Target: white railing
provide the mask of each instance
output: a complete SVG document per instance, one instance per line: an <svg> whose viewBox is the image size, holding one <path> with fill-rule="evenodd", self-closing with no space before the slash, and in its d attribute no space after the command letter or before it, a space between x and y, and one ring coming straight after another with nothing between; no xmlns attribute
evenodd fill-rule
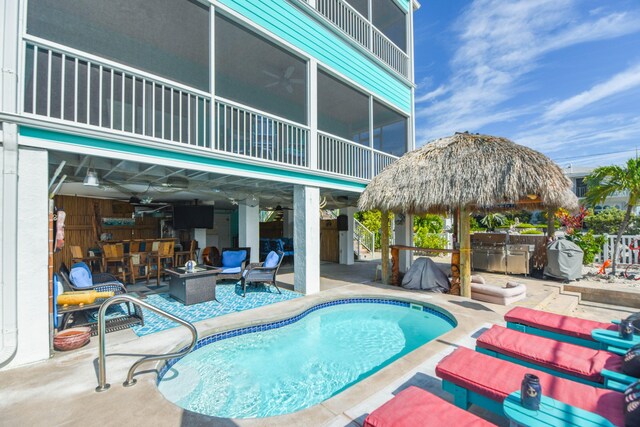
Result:
<svg viewBox="0 0 640 427"><path fill-rule="evenodd" d="M344 1L340 0L316 0L316 9L330 21L365 48L369 46L370 29L370 23L357 11L350 5Z"/></svg>
<svg viewBox="0 0 640 427"><path fill-rule="evenodd" d="M365 248L369 253L373 253L375 249L375 233L366 227L356 219L354 219L355 226L354 229L354 240L356 244L356 250L359 258L361 254L361 248Z"/></svg>
<svg viewBox="0 0 640 427"><path fill-rule="evenodd" d="M24 81L24 112L53 119L69 121L82 125L109 129L113 131L144 136L202 147L208 146L210 96L206 93L174 82L151 77L143 73L116 66L110 62L76 52L71 53L31 42L26 42L26 73Z"/></svg>
<svg viewBox="0 0 640 427"><path fill-rule="evenodd" d="M382 170L392 163L398 159L398 157L376 150L374 150L373 166L374 176L378 175Z"/></svg>
<svg viewBox="0 0 640 427"><path fill-rule="evenodd" d="M25 115L37 117L50 121L72 123L78 127L97 129L124 136L133 135L155 140L176 143L305 168L309 168L309 127L217 96L212 112L210 94L115 62L37 39L32 38L25 41L26 60L23 98ZM317 149L319 170L359 179L368 180L397 158L345 139L319 132Z"/></svg>
<svg viewBox="0 0 640 427"><path fill-rule="evenodd" d="M332 135L326 133L318 132L318 169L338 174L350 176L363 179L371 179L371 156L369 148L360 144Z"/></svg>
<svg viewBox="0 0 640 427"><path fill-rule="evenodd" d="M408 56L381 32L374 27L373 30L373 37L371 49L375 55L403 76L408 77Z"/></svg>
<svg viewBox="0 0 640 427"><path fill-rule="evenodd" d="M217 98L215 116L215 138L214 149L236 154L304 167L308 166L308 158L307 145L309 129L299 124L249 108L225 99Z"/></svg>
<svg viewBox="0 0 640 427"><path fill-rule="evenodd" d="M621 242L618 249L618 253L617 262L620 264L635 264L639 263L639 251L633 251L629 248L631 244L634 247L640 245L640 236L632 235L623 235L621 238ZM614 244L617 236L613 235L609 235L603 247L602 254L598 257L596 257L596 262L603 262L604 260L611 259L614 252Z"/></svg>
<svg viewBox="0 0 640 427"><path fill-rule="evenodd" d="M372 25L370 21L344 0L315 0L315 9L323 16L348 36L362 46L371 52L394 70L403 76L408 78L409 59L408 55L381 32ZM302 0L308 4L313 4L306 0Z"/></svg>

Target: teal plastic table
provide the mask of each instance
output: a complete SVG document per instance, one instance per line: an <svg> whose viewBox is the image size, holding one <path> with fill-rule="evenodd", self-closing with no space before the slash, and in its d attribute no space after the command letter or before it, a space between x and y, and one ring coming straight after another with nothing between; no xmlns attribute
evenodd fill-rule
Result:
<svg viewBox="0 0 640 427"><path fill-rule="evenodd" d="M633 346L640 343L640 336L634 334L631 341L623 339L619 336L619 332L605 329L594 329L591 334L593 339L601 343L603 348L608 351L618 354L625 354L626 351Z"/></svg>
<svg viewBox="0 0 640 427"><path fill-rule="evenodd" d="M599 415L564 403L543 395L541 402L540 409L536 411L525 409L521 404L520 391L516 391L508 396L503 403L503 410L505 415L510 421L512 427L516 426L539 427L543 426L590 427L615 427L610 421Z"/></svg>

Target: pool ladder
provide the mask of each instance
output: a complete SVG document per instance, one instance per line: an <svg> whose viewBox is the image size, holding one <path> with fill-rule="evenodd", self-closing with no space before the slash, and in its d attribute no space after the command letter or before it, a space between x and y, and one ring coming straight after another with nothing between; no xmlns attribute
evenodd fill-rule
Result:
<svg viewBox="0 0 640 427"><path fill-rule="evenodd" d="M128 387L135 385L137 380L133 378L136 370L141 364L152 361L164 360L181 357L189 353L196 345L198 338L197 330L194 325L137 298L126 294L122 295L117 295L106 300L101 306L98 313L99 357L98 355L99 373L99 378L98 385L95 390L98 392L106 391L111 386L106 381L106 364L105 341L105 317L107 308L116 303L126 302L135 304L146 308L179 324L189 329L192 335L192 340L189 346L181 351L162 355L148 355L141 358L134 363L129 369L126 381L122 385Z"/></svg>

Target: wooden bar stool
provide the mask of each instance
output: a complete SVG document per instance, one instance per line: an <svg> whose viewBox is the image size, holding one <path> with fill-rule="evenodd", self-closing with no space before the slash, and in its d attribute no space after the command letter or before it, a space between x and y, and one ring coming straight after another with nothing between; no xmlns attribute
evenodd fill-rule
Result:
<svg viewBox="0 0 640 427"><path fill-rule="evenodd" d="M113 274L117 277L120 273L122 276L122 284L126 283L126 277L129 273L128 269L129 265L126 259L127 257L124 253L124 245L121 243L116 243L112 244L104 244L102 248L103 254L103 267L105 271L109 271L109 268L116 268Z"/></svg>
<svg viewBox="0 0 640 427"><path fill-rule="evenodd" d="M160 278L165 268L163 263L167 263L173 266L174 260L174 249L175 241L158 241L160 242L154 242L153 246L158 243L157 248L157 252L153 252L149 255L150 259L150 263L153 265L155 264L157 268L157 285L160 286Z"/></svg>
<svg viewBox="0 0 640 427"><path fill-rule="evenodd" d="M99 267L98 266L99 271L103 272L102 261L102 257L96 256L85 256L84 252L80 246L70 246L70 249L73 263L79 262L83 262L87 264L93 271L94 263L97 263Z"/></svg>
<svg viewBox="0 0 640 427"><path fill-rule="evenodd" d="M185 251L176 251L174 257L174 266L183 266L187 261L191 260L195 260L195 254L196 246L197 242L195 240L191 240L189 246L189 250Z"/></svg>

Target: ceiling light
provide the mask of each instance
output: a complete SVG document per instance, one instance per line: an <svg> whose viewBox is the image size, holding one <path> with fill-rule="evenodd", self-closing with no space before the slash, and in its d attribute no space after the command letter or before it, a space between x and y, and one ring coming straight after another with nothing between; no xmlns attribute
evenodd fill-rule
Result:
<svg viewBox="0 0 640 427"><path fill-rule="evenodd" d="M96 172L88 168L86 176L83 182L83 185L87 186L98 187L99 185L99 181L98 176Z"/></svg>
<svg viewBox="0 0 640 427"><path fill-rule="evenodd" d="M255 207L259 205L259 199L254 195L252 195L246 199L246 205L250 207Z"/></svg>

